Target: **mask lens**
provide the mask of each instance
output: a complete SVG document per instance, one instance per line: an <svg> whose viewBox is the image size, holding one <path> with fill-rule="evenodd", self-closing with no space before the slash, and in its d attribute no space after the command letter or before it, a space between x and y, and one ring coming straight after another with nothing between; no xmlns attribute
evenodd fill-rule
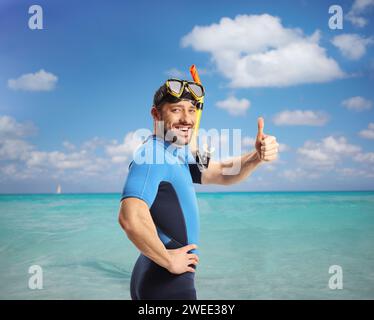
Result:
<svg viewBox="0 0 374 320"><path fill-rule="evenodd" d="M198 97L200 98L203 97L204 93L202 86L200 86L194 83L189 83L189 86L188 86L193 93Z"/></svg>
<svg viewBox="0 0 374 320"><path fill-rule="evenodd" d="M169 80L168 82L169 88L172 92L176 94L180 94L181 92L182 86L182 82L181 82L177 80Z"/></svg>

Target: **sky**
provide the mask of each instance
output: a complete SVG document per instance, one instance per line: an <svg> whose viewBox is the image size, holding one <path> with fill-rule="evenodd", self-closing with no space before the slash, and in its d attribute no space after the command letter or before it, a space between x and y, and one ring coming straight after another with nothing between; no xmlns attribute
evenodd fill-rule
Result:
<svg viewBox="0 0 374 320"><path fill-rule="evenodd" d="M265 121L264 133L275 136L280 146L278 160L260 165L244 182L230 186L196 186L199 192L224 191L374 190L374 57L374 0L328 1L289 0L285 1L143 1L31 1L1 0L0 5L0 193L54 193L59 183L64 193L93 192L121 192L127 173L128 165L139 142L135 132L140 129L152 130L151 106L154 92L169 77L190 79L189 68L193 63L197 66L206 94L201 124L201 130L226 129L220 139L231 142L233 129L240 129L242 153L251 151L257 132L257 117L262 116ZM34 3L42 7L42 22L33 18L35 11L29 9ZM338 11L328 12L332 3L342 9L341 21L333 17ZM33 29L38 22L42 29Z"/></svg>

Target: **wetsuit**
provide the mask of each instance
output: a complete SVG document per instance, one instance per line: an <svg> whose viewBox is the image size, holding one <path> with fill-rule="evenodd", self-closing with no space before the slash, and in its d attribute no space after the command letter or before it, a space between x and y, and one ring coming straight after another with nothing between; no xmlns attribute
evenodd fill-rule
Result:
<svg viewBox="0 0 374 320"><path fill-rule="evenodd" d="M201 183L201 174L192 155L187 146L178 147L154 135L149 137L135 153L134 160L130 163L128 176L124 186L121 200L130 197L138 198L144 201L148 206L159 237L167 249L175 249L190 244L199 244L199 216L196 196L193 183ZM167 269L160 266L141 253L134 267L131 278L131 296L132 300L153 299L197 299L194 283L194 273L188 272L178 275L170 273ZM196 249L188 252L199 254Z"/></svg>

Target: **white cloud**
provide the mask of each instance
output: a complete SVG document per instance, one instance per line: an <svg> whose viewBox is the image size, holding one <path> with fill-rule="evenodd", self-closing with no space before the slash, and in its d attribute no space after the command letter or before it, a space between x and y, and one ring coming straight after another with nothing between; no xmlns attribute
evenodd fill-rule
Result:
<svg viewBox="0 0 374 320"><path fill-rule="evenodd" d="M346 16L346 17L354 26L361 27L365 27L363 26L367 25L367 19L364 18L360 16L358 16L348 13Z"/></svg>
<svg viewBox="0 0 374 320"><path fill-rule="evenodd" d="M342 55L351 60L357 60L361 58L366 52L367 46L373 44L374 42L373 38L364 38L357 34L342 34L334 37L332 40L332 44L338 48L342 54Z"/></svg>
<svg viewBox="0 0 374 320"><path fill-rule="evenodd" d="M206 68L200 68L199 66L198 71L199 76L206 75L210 75L215 72L214 71L214 70Z"/></svg>
<svg viewBox="0 0 374 320"><path fill-rule="evenodd" d="M69 152L58 151L60 150L48 151L42 151L38 150L27 142L22 140L8 140L6 141L9 146L11 146L6 149L9 160L10 155L14 155L11 159L16 160L23 161L30 172L38 173L43 172L51 175L55 170L62 172L65 170L76 170L75 174L85 174L89 175L102 173L109 167L110 159L100 157L96 151L97 148L105 145L105 140L95 137L83 143L80 148L67 141L63 141L63 146ZM18 149L18 153L14 152Z"/></svg>
<svg viewBox="0 0 374 320"><path fill-rule="evenodd" d="M369 123L368 128L368 129L361 130L359 133L360 136L364 138L370 139L374 139L374 123Z"/></svg>
<svg viewBox="0 0 374 320"><path fill-rule="evenodd" d="M35 133L36 132L36 128L31 122L21 123L17 122L13 117L7 116L0 116L0 139L16 137L22 137L30 135Z"/></svg>
<svg viewBox="0 0 374 320"><path fill-rule="evenodd" d="M352 10L358 13L361 13L368 9L370 6L374 6L374 0L354 0L354 2L351 9Z"/></svg>
<svg viewBox="0 0 374 320"><path fill-rule="evenodd" d="M255 146L256 138L248 136L244 136L242 139L242 146L245 147L250 147L254 148ZM291 149L288 145L281 143L278 141L279 146L278 149L279 152L285 152L290 150Z"/></svg>
<svg viewBox="0 0 374 320"><path fill-rule="evenodd" d="M349 144L344 136L338 137L328 136L319 142L311 141L306 141L303 146L296 151L301 156L299 161L307 165L310 165L321 168L330 168L340 161L343 156L350 156L352 157L361 151L361 147L356 145Z"/></svg>
<svg viewBox="0 0 374 320"><path fill-rule="evenodd" d="M225 17L218 22L208 26L195 26L192 31L182 38L181 43L183 47L191 46L194 50L210 53L213 61L221 73L231 81L230 86L235 87L278 87L294 85L305 83L316 83L330 81L344 76L344 72L340 68L336 61L326 55L326 50L318 44L320 36L318 31L308 37L304 35L300 28L287 28L282 25L280 18L265 14L262 15L238 15L233 19Z"/></svg>
<svg viewBox="0 0 374 320"><path fill-rule="evenodd" d="M34 134L37 130L35 126L31 122L21 123L17 122L13 117L7 116L0 116L0 160L9 160L26 159L30 151L33 150L33 146L27 142L21 139L22 138Z"/></svg>
<svg viewBox="0 0 374 320"><path fill-rule="evenodd" d="M7 116L0 116L0 163L1 181L33 179L36 181L40 179L67 181L79 184L84 183L88 177L95 177L101 181L112 181L118 184L118 177L126 172L128 163L133 151L138 145L139 139L136 137L142 137L147 136L151 133L148 129L136 131L136 134L131 132L126 135L122 144L118 144L116 140L109 142L102 138L96 137L84 142L79 146L75 145L68 141L62 143L63 150L44 151L39 149L26 140L28 136L36 131L36 127L30 123L19 123L14 118Z"/></svg>
<svg viewBox="0 0 374 320"><path fill-rule="evenodd" d="M76 146L68 141L64 141L63 143L63 147L67 149L68 151L72 151L76 149Z"/></svg>
<svg viewBox="0 0 374 320"><path fill-rule="evenodd" d="M98 147L106 145L107 142L105 140L98 137L95 137L83 143L82 148L82 149L91 151L95 151Z"/></svg>
<svg viewBox="0 0 374 320"><path fill-rule="evenodd" d="M225 110L230 114L234 116L238 116L243 115L247 112L246 111L250 106L250 101L244 98L240 100L233 96L231 96L224 100L216 102L217 107L218 107Z"/></svg>
<svg viewBox="0 0 374 320"><path fill-rule="evenodd" d="M98 174L103 172L109 168L110 159L100 157L96 152L97 148L105 146L107 142L103 139L96 137L82 143L80 148L67 141L63 141L63 145L69 152L55 151L48 152L35 150L29 153L26 163L28 167L36 169L41 168L47 170L55 169L56 170L79 170L79 173L89 175Z"/></svg>
<svg viewBox="0 0 374 320"><path fill-rule="evenodd" d="M342 176L345 177L353 177L358 178L356 177L369 178L373 178L374 176L374 172L371 170L355 168L351 168L345 167L344 168L340 168L336 169L336 172Z"/></svg>
<svg viewBox="0 0 374 320"><path fill-rule="evenodd" d="M354 158L354 160L358 162L370 164L374 164L374 152L369 152L367 153L361 153L357 154Z"/></svg>
<svg viewBox="0 0 374 320"><path fill-rule="evenodd" d="M357 175L357 172L358 170L354 168L339 168L335 170L337 171L337 172L344 176L352 176Z"/></svg>
<svg viewBox="0 0 374 320"><path fill-rule="evenodd" d="M186 76L186 72L184 72L176 68L172 68L166 71L165 70L165 74L169 77L174 78L178 78L183 79L187 78Z"/></svg>
<svg viewBox="0 0 374 320"><path fill-rule="evenodd" d="M56 84L58 80L58 77L51 73L45 71L42 69L37 72L25 74L16 79L8 79L8 87L14 90L37 91L50 91L54 89Z"/></svg>
<svg viewBox="0 0 374 320"><path fill-rule="evenodd" d="M335 138L332 136L328 136L322 140L322 144L324 149L328 152L342 155L346 155L353 154L361 150L361 147L354 145L348 143L345 137L339 137Z"/></svg>
<svg viewBox="0 0 374 320"><path fill-rule="evenodd" d="M110 169L110 159L101 157L96 153L83 149L78 150L74 152L50 151L43 151L37 150L35 146L29 144L27 141L11 139L0 145L0 160L12 160L14 165L17 169L17 174L10 178L21 178L19 179L45 177L54 178L59 177L67 180L65 172L68 171L70 177L74 177L78 181L80 177L101 174L104 172L108 173L108 169ZM5 172L11 172L9 169Z"/></svg>
<svg viewBox="0 0 374 320"><path fill-rule="evenodd" d="M305 176L305 171L300 169L301 168L298 168L293 170L291 169L283 170L279 175L279 176L291 181L294 181Z"/></svg>
<svg viewBox="0 0 374 320"><path fill-rule="evenodd" d="M2 173L2 174L7 175L15 175L17 172L17 168L15 164L8 164L8 165L0 167L0 169Z"/></svg>
<svg viewBox="0 0 374 320"><path fill-rule="evenodd" d="M309 171L311 170L307 170L300 168L297 168L293 169L286 169L279 173L280 178L284 178L290 181L294 181L307 178L311 179L315 179L320 177L320 173L314 172Z"/></svg>
<svg viewBox="0 0 374 320"><path fill-rule="evenodd" d="M279 143L278 151L281 152L285 152L290 150L291 149L288 145L281 143Z"/></svg>
<svg viewBox="0 0 374 320"><path fill-rule="evenodd" d="M360 96L356 96L344 100L342 103L343 106L350 110L358 111L362 111L371 109L372 105L372 101L371 101Z"/></svg>
<svg viewBox="0 0 374 320"><path fill-rule="evenodd" d="M321 164L327 166L333 165L336 161L332 156L320 149L320 148L318 144L314 144L310 142L306 142L303 148L298 149L298 153L305 157L303 160L307 159L309 163L314 164Z"/></svg>
<svg viewBox="0 0 374 320"><path fill-rule="evenodd" d="M374 6L374 0L355 0L353 4L351 9L346 16L346 17L354 26L362 28L368 24L368 20L366 18L362 17L362 14L365 14L370 8Z"/></svg>
<svg viewBox="0 0 374 320"><path fill-rule="evenodd" d="M271 172L275 171L277 168L278 167L274 164L278 163L279 159L278 157L277 159L270 163L266 163L266 165L262 167L263 170Z"/></svg>
<svg viewBox="0 0 374 320"><path fill-rule="evenodd" d="M29 167L50 167L58 169L78 169L82 168L87 165L88 165L89 161L88 157L86 157L85 151L75 152L66 154L62 152L58 151L46 152L36 151L30 152L30 157L26 162Z"/></svg>
<svg viewBox="0 0 374 320"><path fill-rule="evenodd" d="M286 110L276 114L273 118L273 123L277 125L299 125L318 126L322 126L327 123L328 119L328 115L323 112L318 112L310 110Z"/></svg>
<svg viewBox="0 0 374 320"><path fill-rule="evenodd" d="M34 148L34 147L24 140L16 139L10 138L12 139L1 139L0 142L0 160L24 160L28 159L30 153Z"/></svg>
<svg viewBox="0 0 374 320"><path fill-rule="evenodd" d="M34 169L32 171L27 168L22 168L18 165L15 163L11 163L0 167L0 170L2 174L0 180L6 180L10 177L14 180L22 180L29 179L36 175L37 174Z"/></svg>
<svg viewBox="0 0 374 320"><path fill-rule="evenodd" d="M113 141L110 145L106 146L106 153L110 156L113 163L123 163L129 160L135 150L141 145L142 141L141 137L135 132L129 132L124 138L123 143L119 144L117 141Z"/></svg>

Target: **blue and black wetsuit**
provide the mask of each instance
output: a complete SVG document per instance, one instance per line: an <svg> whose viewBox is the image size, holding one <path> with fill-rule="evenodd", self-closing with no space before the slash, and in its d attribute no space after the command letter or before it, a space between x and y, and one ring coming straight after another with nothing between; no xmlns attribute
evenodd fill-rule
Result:
<svg viewBox="0 0 374 320"><path fill-rule="evenodd" d="M175 249L190 244L199 244L199 215L195 191L193 183L201 183L201 173L187 146L177 147L159 137L153 135L148 138L136 152L134 159L130 164L128 176L123 191L121 200L130 197L140 198L148 205L160 239L167 249ZM133 300L152 299L197 299L194 283L194 273L188 272L177 275L160 266L141 253L132 272L131 283L131 296ZM196 249L189 252L199 254Z"/></svg>

